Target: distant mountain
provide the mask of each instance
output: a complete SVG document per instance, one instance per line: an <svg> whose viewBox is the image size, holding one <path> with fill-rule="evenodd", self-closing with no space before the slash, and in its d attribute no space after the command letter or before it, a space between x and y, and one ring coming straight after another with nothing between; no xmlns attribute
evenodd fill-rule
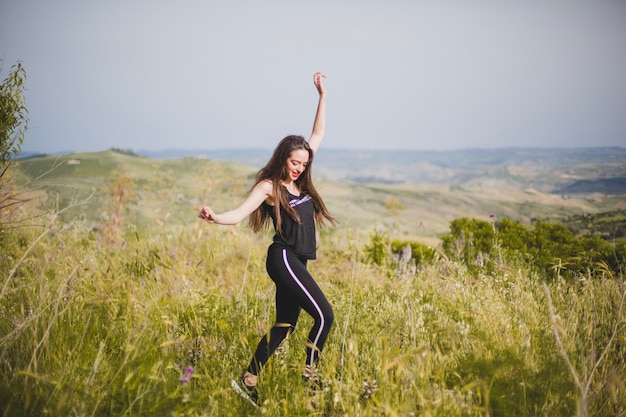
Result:
<svg viewBox="0 0 626 417"><path fill-rule="evenodd" d="M24 159L43 157L50 156L49 154L37 152L21 152L16 159L19 160L26 160Z"/></svg>
<svg viewBox="0 0 626 417"><path fill-rule="evenodd" d="M323 148L315 158L314 175L334 181L343 181L362 184L424 183L464 186L480 186L523 189L533 189L544 192L567 194L582 193L626 194L626 148L618 147L584 148L521 148L471 149L448 151L406 151L356 150ZM135 151L138 155L158 159L175 159L192 157L234 162L257 169L261 168L271 155L272 149L256 149L184 150L172 149L157 151Z"/></svg>
<svg viewBox="0 0 626 417"><path fill-rule="evenodd" d="M471 149L448 151L403 151L355 150L323 148L316 157L314 169L315 175L330 179L358 183L429 183L466 186L514 187L518 189L530 188L545 192L562 193L585 193L596 192L612 194L626 194L624 183L626 179L626 148L618 147L598 148L523 148ZM271 154L271 149L223 149L212 151L203 150L183 151L140 152L140 154L155 158L176 158L190 156L200 156L223 161L231 161L259 168L265 163Z"/></svg>
<svg viewBox="0 0 626 417"><path fill-rule="evenodd" d="M321 168L321 172L356 182L370 183L375 182L387 183L392 182L429 183L470 186L514 187L520 189L530 188L545 192L560 192L578 181L596 181L589 184L585 192L596 192L625 194L626 190L618 184L626 178L626 148L612 147L610 148L575 148L559 149L529 148L471 149L445 152L425 151L370 152L366 151L338 151L325 149L319 156L316 168ZM611 186L599 186L607 179ZM569 192L582 189L572 187Z"/></svg>
<svg viewBox="0 0 626 417"><path fill-rule="evenodd" d="M622 177L623 178L607 178L591 180L579 180L557 191L562 194L580 194L599 193L607 195L619 195L626 194L626 178Z"/></svg>

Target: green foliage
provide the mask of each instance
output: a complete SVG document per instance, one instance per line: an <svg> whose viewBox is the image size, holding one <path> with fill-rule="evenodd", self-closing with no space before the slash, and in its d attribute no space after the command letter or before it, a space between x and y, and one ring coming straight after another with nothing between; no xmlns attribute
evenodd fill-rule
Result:
<svg viewBox="0 0 626 417"><path fill-rule="evenodd" d="M621 274L626 256L623 245L614 245L596 236L590 237L577 237L562 224L537 220L530 229L507 218L497 222L489 222L476 219L460 218L452 221L450 225L450 233L442 238L444 252L453 258L463 261L469 270L475 273L493 273L507 266L512 260L522 260L550 279L559 277L570 278L592 276L594 271L601 275L608 271L613 274Z"/></svg>
<svg viewBox="0 0 626 417"><path fill-rule="evenodd" d="M609 241L615 241L619 243L626 243L626 210L611 210L593 214L582 214L570 216L561 222L577 236L598 236Z"/></svg>
<svg viewBox="0 0 626 417"><path fill-rule="evenodd" d="M378 230L376 230L369 235L369 243L365 245L364 251L365 255L365 262L372 263L381 266L395 266L396 268L404 271L409 264L416 266L432 262L436 256L436 251L428 246L419 242L402 240L396 239L390 242L388 237Z"/></svg>
<svg viewBox="0 0 626 417"><path fill-rule="evenodd" d="M385 208L390 212L395 215L398 214L404 210L404 207L400 200L396 197L394 196L390 196L385 203Z"/></svg>
<svg viewBox="0 0 626 417"><path fill-rule="evenodd" d="M0 161L4 163L12 159L19 154L28 124L28 112L25 105L25 97L24 93L25 87L26 73L21 63L17 62L11 69L8 75L0 85Z"/></svg>
<svg viewBox="0 0 626 417"><path fill-rule="evenodd" d="M15 275L0 282L0 401L5 415L132 415L241 416L254 412L229 389L229 383L246 365L259 338L273 322L273 286L263 269L267 241L241 229L218 229L194 225L137 233L127 228L124 241L113 243L75 223L55 228L41 238L23 262L18 262L39 232L35 229L19 229L2 239L0 276L7 277L15 267ZM261 374L259 389L263 403L263 416L353 415L516 416L541 415L576 415L579 393L553 337L543 286L523 264L487 279L473 277L464 266L435 257L406 279L397 279L353 255L334 257L343 238L354 239L347 229L323 236L320 258L310 268L334 306L336 322L319 365L327 390L311 396L302 384L300 376L310 318L304 313L297 328ZM589 415L612 416L626 411L623 353L618 342L624 337L623 281L615 279L598 279L576 284L554 283L549 286L565 352L586 385ZM426 250L421 245L394 239L391 249ZM387 240L379 233L373 238L381 253Z"/></svg>
<svg viewBox="0 0 626 417"><path fill-rule="evenodd" d="M443 237L442 239L444 251L450 256L463 261L470 269L481 268L485 264L484 259L485 255L490 255L495 252L496 240L496 232L493 223L471 218L459 218L454 220L450 224L450 234Z"/></svg>
<svg viewBox="0 0 626 417"><path fill-rule="evenodd" d="M378 231L376 231L370 235L370 241L368 245L366 245L365 249L366 261L374 263L378 265L385 265L389 262L388 240L383 234Z"/></svg>
<svg viewBox="0 0 626 417"><path fill-rule="evenodd" d="M17 215L19 208L26 200L15 188L13 181L14 177L9 168L20 151L28 123L27 110L25 106L24 85L26 76L24 68L18 63L12 67L9 74L0 85L0 233L10 225L14 226L22 221ZM0 71L2 65L0 60Z"/></svg>
<svg viewBox="0 0 626 417"><path fill-rule="evenodd" d="M391 242L391 253L397 256L413 259L416 265L427 264L432 263L435 259L437 253L436 250L422 243L413 241L399 240L396 239ZM407 248L410 248L410 254L406 253Z"/></svg>

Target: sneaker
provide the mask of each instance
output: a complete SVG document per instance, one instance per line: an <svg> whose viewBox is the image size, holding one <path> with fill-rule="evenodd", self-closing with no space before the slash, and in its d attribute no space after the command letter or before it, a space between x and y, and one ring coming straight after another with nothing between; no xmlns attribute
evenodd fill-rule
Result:
<svg viewBox="0 0 626 417"><path fill-rule="evenodd" d="M231 386L235 392L236 392L244 399L253 406L257 408L259 407L258 400L258 394L255 386L250 386L246 385L243 376L236 380L231 380Z"/></svg>
<svg viewBox="0 0 626 417"><path fill-rule="evenodd" d="M303 381L308 388L312 391L322 391L323 387L322 386L322 381L320 377L315 368L307 366L302 376Z"/></svg>

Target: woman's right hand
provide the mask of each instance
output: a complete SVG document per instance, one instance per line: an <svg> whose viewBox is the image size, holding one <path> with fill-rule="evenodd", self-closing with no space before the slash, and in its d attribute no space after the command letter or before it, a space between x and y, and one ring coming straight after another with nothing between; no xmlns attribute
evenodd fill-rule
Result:
<svg viewBox="0 0 626 417"><path fill-rule="evenodd" d="M199 218L206 221L210 223L215 223L215 213L213 212L209 206L203 206L199 214Z"/></svg>

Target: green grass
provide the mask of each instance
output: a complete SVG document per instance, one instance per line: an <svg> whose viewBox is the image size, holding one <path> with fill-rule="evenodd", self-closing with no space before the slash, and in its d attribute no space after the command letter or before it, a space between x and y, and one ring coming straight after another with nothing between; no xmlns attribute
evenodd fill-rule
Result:
<svg viewBox="0 0 626 417"><path fill-rule="evenodd" d="M242 229L218 230L196 224L144 236L130 233L114 244L80 227L58 229L44 237L4 284L1 296L0 363L0 400L6 415L197 415L235 416L254 414L229 388L229 379L239 375L260 337L273 321L273 288L264 271L265 239ZM540 277L527 275L524 270L504 271L496 276L470 276L462 266L441 260L417 273L399 277L362 261L362 240L355 231L343 230L323 234L320 258L310 266L334 306L337 319L320 366L327 390L311 398L300 382L307 328L312 320L303 315L298 328L262 374L259 387L263 400L262 415L467 415L576 415L578 392L553 336L547 302ZM618 415L626 410L623 360L624 314L619 301L626 288L620 278L549 286L565 348L581 377L589 377L599 350L610 347L591 380L590 415ZM5 265L14 266L34 235L17 242L6 236L2 246L12 249ZM189 384L180 383L180 378L191 364L195 369ZM377 382L371 398L363 399L365 382ZM617 334L618 344L608 345L615 323L622 323Z"/></svg>
<svg viewBox="0 0 626 417"><path fill-rule="evenodd" d="M263 405L257 412L235 395L228 384L247 364L258 340L273 323L273 286L265 271L265 253L271 233L253 234L243 226L219 227L198 222L194 206L207 199L224 209L233 206L246 192L250 171L200 160L170 162L132 159L108 153L95 159L119 161L117 167L130 166L142 196L127 202L119 231L106 229L107 218L100 215L62 216L86 206L100 213L108 211L107 197L99 191L87 205L74 207L70 203L90 193L80 184L81 180L102 191L106 183L95 163L71 185L81 192L65 197L67 211L53 221L48 215L37 218L34 225L0 233L0 413L4 416L232 416L253 415L276 416L626 416L626 366L622 349L626 343L625 284L622 276L598 279L588 275L570 283L558 279L544 287L545 279L512 262L493 275L471 275L464 265L438 258L431 264L396 272L396 267L369 264L365 251L372 230L381 229L391 237L405 233L397 225L411 216L380 220L387 195L398 195L409 213L413 201L434 205L457 194L461 205L487 208L466 190L397 193L392 189L322 183L319 188L342 217L340 227L321 229L319 259L309 265L334 308L336 319L320 363L325 389L311 396L301 382L306 336L312 320L304 313L296 329L263 372L258 385ZM55 199L40 200L47 212L56 212ZM67 192L66 176L59 176L57 193ZM152 189L147 185L157 177L170 182ZM180 380L190 365L194 369L188 384ZM170 220L156 223L171 211ZM572 208L588 203L573 201ZM423 237L434 237L422 228Z"/></svg>

